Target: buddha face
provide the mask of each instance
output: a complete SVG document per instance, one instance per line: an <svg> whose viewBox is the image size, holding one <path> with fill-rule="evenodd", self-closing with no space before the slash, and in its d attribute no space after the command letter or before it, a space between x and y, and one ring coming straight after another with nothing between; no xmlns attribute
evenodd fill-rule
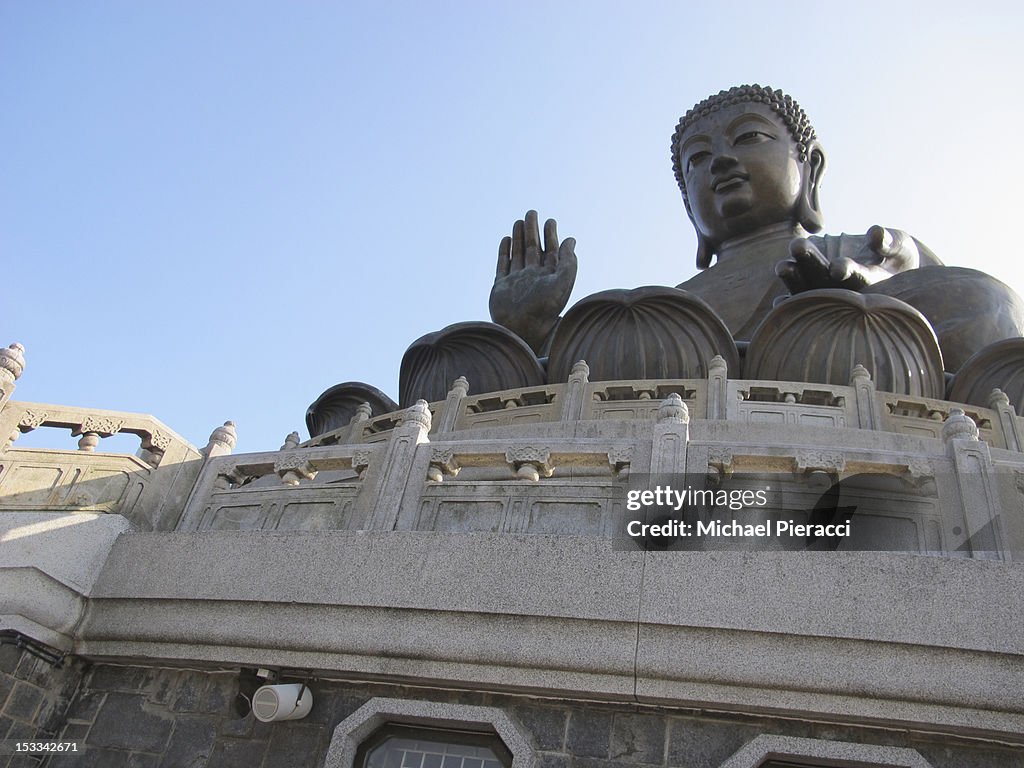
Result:
<svg viewBox="0 0 1024 768"><path fill-rule="evenodd" d="M800 161L796 144L779 116L768 107L759 103L741 103L728 106L698 120L687 129L681 140L680 155L690 212L697 230L710 242L717 243L755 232L763 227L786 222L798 223L801 197L810 178L809 163Z"/></svg>

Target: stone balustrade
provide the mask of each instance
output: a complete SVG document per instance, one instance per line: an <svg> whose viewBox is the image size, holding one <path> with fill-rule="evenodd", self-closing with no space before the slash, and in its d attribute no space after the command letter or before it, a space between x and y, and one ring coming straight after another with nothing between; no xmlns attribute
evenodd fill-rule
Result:
<svg viewBox="0 0 1024 768"><path fill-rule="evenodd" d="M150 415L7 400L0 410L0 434L4 439L0 453L0 511L118 513L142 530L174 529L204 459L201 452L161 422ZM34 430L47 428L68 430L79 439L78 450L58 450L38 448L18 448L16 441L21 435ZM97 451L104 439L116 434L132 434L140 439L140 448L136 455Z"/></svg>

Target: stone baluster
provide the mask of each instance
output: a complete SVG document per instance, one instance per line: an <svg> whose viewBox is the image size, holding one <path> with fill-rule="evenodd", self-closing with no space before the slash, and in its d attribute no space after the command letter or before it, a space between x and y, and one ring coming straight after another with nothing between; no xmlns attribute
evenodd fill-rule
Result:
<svg viewBox="0 0 1024 768"><path fill-rule="evenodd" d="M469 392L469 383L465 376L459 376L453 383L451 389L448 391L441 415L440 422L436 431L440 433L449 433L455 430L455 426L462 409L462 402Z"/></svg>
<svg viewBox="0 0 1024 768"><path fill-rule="evenodd" d="M207 445L201 452L205 458L211 458L219 456L228 455L233 451L237 441L236 431L234 422L229 420L225 422L223 426L217 427L211 434Z"/></svg>
<svg viewBox="0 0 1024 768"><path fill-rule="evenodd" d="M124 420L111 417L102 417L90 415L85 417L80 425L72 431L72 436L80 436L78 447L80 451L93 452L98 445L101 437L108 437L119 432L124 425Z"/></svg>
<svg viewBox="0 0 1024 768"><path fill-rule="evenodd" d="M662 403L658 410L653 432L653 439L651 465L651 476L683 474L686 468L686 455L689 436L689 410L678 393L672 393Z"/></svg>
<svg viewBox="0 0 1024 768"><path fill-rule="evenodd" d="M942 433L948 457L952 460L961 504L964 511L969 547L973 557L980 559L1009 559L1009 553L1005 551L1000 514L1001 506L994 476L994 469L988 445L979 440L979 430L974 421L958 408L953 408L944 423Z"/></svg>
<svg viewBox="0 0 1024 768"><path fill-rule="evenodd" d="M25 366L24 347L19 343L13 343L8 347L0 350L0 408L2 408L10 398L15 388L17 379L22 375Z"/></svg>
<svg viewBox="0 0 1024 768"><path fill-rule="evenodd" d="M875 386L869 371L863 365L857 364L852 371L849 384L854 390L854 395L857 419L857 426L862 429L878 430L882 428Z"/></svg>
<svg viewBox="0 0 1024 768"><path fill-rule="evenodd" d="M715 355L710 362L708 370L707 411L707 418L723 420L727 418L727 396L728 368L725 359L719 355Z"/></svg>
<svg viewBox="0 0 1024 768"><path fill-rule="evenodd" d="M372 408L368 402L363 402L358 405L355 413L350 419L347 430L344 434L344 439L338 441L346 444L362 442L362 432L364 422L368 421L372 414Z"/></svg>
<svg viewBox="0 0 1024 768"><path fill-rule="evenodd" d="M585 393L589 378L590 368L584 360L580 360L573 366L562 397L560 416L560 421L577 421L583 418L585 403Z"/></svg>
<svg viewBox="0 0 1024 768"><path fill-rule="evenodd" d="M1009 401L1009 397L1001 390L997 388L991 391L988 401L989 407L996 411L1004 437L1007 449L1020 452L1024 446L1024 442L1018 424L1016 411Z"/></svg>
<svg viewBox="0 0 1024 768"><path fill-rule="evenodd" d="M549 448L540 446L514 446L506 450L505 458L515 471L517 479L535 482L539 481L540 477L549 477L554 473L554 468L551 462L551 453Z"/></svg>
<svg viewBox="0 0 1024 768"><path fill-rule="evenodd" d="M427 402L419 399L413 406L399 413L399 424L394 428L385 445L383 458L378 465L378 471L367 473L362 497L372 501L372 507L368 510L365 527L371 530L394 530L408 483L417 482L421 485L426 482L426 466L417 479L413 467L419 445L429 443L428 434L431 426L432 418Z"/></svg>

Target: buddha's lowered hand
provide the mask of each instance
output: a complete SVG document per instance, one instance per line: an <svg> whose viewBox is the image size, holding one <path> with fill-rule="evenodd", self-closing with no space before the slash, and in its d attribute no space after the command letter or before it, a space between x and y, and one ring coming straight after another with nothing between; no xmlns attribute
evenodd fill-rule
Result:
<svg viewBox="0 0 1024 768"><path fill-rule="evenodd" d="M916 241L905 232L876 225L871 227L862 238L796 238L790 244L790 257L776 264L776 273L786 284L792 294L819 288L843 288L856 291L890 277L895 274L920 267L921 257ZM849 247L851 240L859 241L859 246L853 249Z"/></svg>

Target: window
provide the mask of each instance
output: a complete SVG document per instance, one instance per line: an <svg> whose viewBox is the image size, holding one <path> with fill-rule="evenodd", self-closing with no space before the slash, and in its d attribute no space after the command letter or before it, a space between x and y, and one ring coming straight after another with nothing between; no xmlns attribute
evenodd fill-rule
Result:
<svg viewBox="0 0 1024 768"><path fill-rule="evenodd" d="M389 724L376 731L361 747L355 761L355 768L510 768L511 756L497 735L475 732L421 728Z"/></svg>
<svg viewBox="0 0 1024 768"><path fill-rule="evenodd" d="M325 759L324 768L535 768L537 761L528 735L509 714L498 708L427 701L380 698L373 698L336 727Z"/></svg>

